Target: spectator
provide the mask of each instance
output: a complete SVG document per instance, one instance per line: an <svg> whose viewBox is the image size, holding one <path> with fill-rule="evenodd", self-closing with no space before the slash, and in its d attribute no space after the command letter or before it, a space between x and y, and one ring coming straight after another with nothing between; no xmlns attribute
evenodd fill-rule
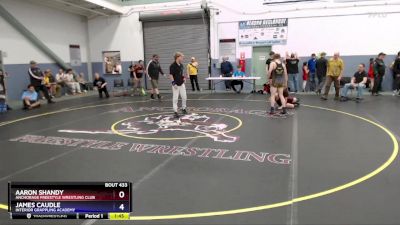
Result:
<svg viewBox="0 0 400 225"><path fill-rule="evenodd" d="M307 64L309 71L309 76L308 76L310 83L309 82L309 87L310 91L315 91L316 85L316 80L315 82L316 74L316 55L314 52L311 56L311 59L308 60Z"/></svg>
<svg viewBox="0 0 400 225"><path fill-rule="evenodd" d="M56 95L57 91L57 84L55 79L50 69L46 69L44 75L43 84L47 87L52 98Z"/></svg>
<svg viewBox="0 0 400 225"><path fill-rule="evenodd" d="M154 54L152 59L148 64L146 70L146 72L148 76L152 86L151 95L151 99L155 99L155 95L154 97L155 93L160 101L161 100L161 96L159 92L158 85L159 78L159 74L163 74L161 75L165 76L165 74L162 69L159 62L159 56L156 54Z"/></svg>
<svg viewBox="0 0 400 225"><path fill-rule="evenodd" d="M289 90L292 92L297 92L298 86L298 75L299 71L298 66L299 61L298 57L296 53L292 53L289 57L288 53L286 53L286 63L288 74L289 83L288 81Z"/></svg>
<svg viewBox="0 0 400 225"><path fill-rule="evenodd" d="M97 88L99 95L100 98L103 98L103 91L105 95L107 99L108 97L109 99L109 94L107 88L107 83L104 78L100 77L101 76L97 73L95 73L95 77L93 82L93 86Z"/></svg>
<svg viewBox="0 0 400 225"><path fill-rule="evenodd" d="M370 82L370 90L369 90L371 93L374 85L374 58L370 58L369 63L368 78L369 76Z"/></svg>
<svg viewBox="0 0 400 225"><path fill-rule="evenodd" d="M302 92L306 92L306 88L308 80L309 68L308 70L307 62L304 62L303 65L302 69L303 73L302 79L303 77L302 88Z"/></svg>
<svg viewBox="0 0 400 225"><path fill-rule="evenodd" d="M381 52L382 53L379 53L377 58L375 59L374 64L374 78L375 76L374 82L374 86L372 90L372 94L373 96L377 96L379 95L379 91L381 91L381 87L383 78L385 74L386 66L383 60L385 59L386 54Z"/></svg>
<svg viewBox="0 0 400 225"><path fill-rule="evenodd" d="M232 77L233 70L233 66L232 66L231 62L227 61L229 60L229 57L223 57L223 62L221 64L221 73L223 76L224 77ZM227 91L231 89L231 80L226 80L225 82L225 86Z"/></svg>
<svg viewBox="0 0 400 225"><path fill-rule="evenodd" d="M398 52L397 57L395 60L393 67L393 72L395 76L394 79L395 77L395 88L397 91L397 95L399 95L400 97L400 52Z"/></svg>
<svg viewBox="0 0 400 225"><path fill-rule="evenodd" d="M0 68L0 112L4 112L8 110L12 110L12 108L7 104L6 93L6 88L5 81L6 73L4 73Z"/></svg>
<svg viewBox="0 0 400 225"><path fill-rule="evenodd" d="M321 94L321 92L325 83L326 79L326 75L327 71L328 62L325 57L327 53L323 52L322 52L319 59L316 62L316 73L318 80L318 84L316 93L319 94Z"/></svg>
<svg viewBox="0 0 400 225"><path fill-rule="evenodd" d="M59 71L56 75L56 81L58 85L62 87L64 91L64 95L67 96L68 96L68 92L67 79L67 75L65 74L63 69L59 69Z"/></svg>
<svg viewBox="0 0 400 225"><path fill-rule="evenodd" d="M85 80L84 73L81 72L77 77L77 79L76 79L80 86L80 90L86 93L89 89L87 83L89 83Z"/></svg>
<svg viewBox="0 0 400 225"><path fill-rule="evenodd" d="M272 50L269 54L269 57L266 61L266 71L268 75L269 70L269 66L272 61L273 61L273 57L275 54ZM270 79L269 77L268 79Z"/></svg>
<svg viewBox="0 0 400 225"><path fill-rule="evenodd" d="M326 79L325 92L323 96L320 98L323 100L327 100L327 99L332 82L334 82L335 90L335 100L340 100L339 98L340 84L340 80L343 74L344 68L344 63L342 59L340 57L340 53L336 52L333 57L328 62L327 78Z"/></svg>
<svg viewBox="0 0 400 225"><path fill-rule="evenodd" d="M196 60L194 56L193 58L192 56L191 61L187 66L187 74L189 75L191 83L192 89L192 91L196 91L195 86L196 85L197 91L200 91L198 80L198 72L199 64Z"/></svg>
<svg viewBox="0 0 400 225"><path fill-rule="evenodd" d="M40 107L40 103L38 99L38 94L35 90L35 86L31 84L29 84L26 91L24 91L21 98L23 102L23 109L26 110L34 109L35 108Z"/></svg>
<svg viewBox="0 0 400 225"><path fill-rule="evenodd" d="M44 77L42 72L35 61L31 61L30 63L30 67L28 70L28 72L30 79L31 84L34 86L36 92L42 91L43 94L46 99L47 99L48 103L54 103L54 101L52 101L48 91L47 87L43 85L43 81Z"/></svg>
<svg viewBox="0 0 400 225"><path fill-rule="evenodd" d="M365 64L360 64L358 67L358 71L356 72L352 78L350 83L345 84L343 89L342 92L341 101L347 101L348 99L347 94L349 89L357 89L357 95L356 100L358 101L362 100L363 96L363 90L365 89L367 81L367 74L365 70Z"/></svg>
<svg viewBox="0 0 400 225"><path fill-rule="evenodd" d="M73 73L72 69L67 69L65 77L66 77L66 84L69 88L72 94L75 95L76 93L80 94L82 93L80 87L79 83L76 80Z"/></svg>
<svg viewBox="0 0 400 225"><path fill-rule="evenodd" d="M238 94L240 94L243 89L243 81L241 80L232 80L231 85L232 89ZM242 71L242 67L243 66L239 65L238 64L237 69L233 74L233 77L245 77L246 74ZM235 85L240 85L240 90L237 90L235 87Z"/></svg>
<svg viewBox="0 0 400 225"><path fill-rule="evenodd" d="M133 96L139 88L140 91L139 91L143 96L146 94L142 86L142 80L144 72L144 64L143 60L139 60L138 63L133 66L133 79Z"/></svg>

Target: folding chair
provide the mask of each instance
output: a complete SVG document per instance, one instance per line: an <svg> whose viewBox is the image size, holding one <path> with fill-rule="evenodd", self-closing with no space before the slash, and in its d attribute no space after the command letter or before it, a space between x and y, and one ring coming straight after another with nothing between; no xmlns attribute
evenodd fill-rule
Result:
<svg viewBox="0 0 400 225"><path fill-rule="evenodd" d="M112 93L114 97L125 96L127 95L124 85L124 81L121 79L115 79L113 83L113 86Z"/></svg>
<svg viewBox="0 0 400 225"><path fill-rule="evenodd" d="M132 79L127 79L127 91L128 93L131 92L133 93L134 82L133 84Z"/></svg>

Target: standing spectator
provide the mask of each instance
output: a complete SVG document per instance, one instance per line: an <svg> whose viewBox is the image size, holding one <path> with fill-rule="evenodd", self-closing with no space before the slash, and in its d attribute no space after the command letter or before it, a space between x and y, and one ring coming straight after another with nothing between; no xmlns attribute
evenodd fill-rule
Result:
<svg viewBox="0 0 400 225"><path fill-rule="evenodd" d="M221 72L224 77L232 77L233 70L233 66L232 66L231 62L227 61L229 60L229 57L223 57L223 62L221 64ZM227 91L231 89L231 82L230 80L226 80L225 82L225 86Z"/></svg>
<svg viewBox="0 0 400 225"><path fill-rule="evenodd" d="M327 100L327 99L332 82L334 82L335 90L335 100L339 100L340 82L340 80L343 74L344 68L344 63L342 59L340 58L340 54L337 52L335 52L333 58L329 59L328 64L327 76L326 80L325 91L324 95L320 98L323 100Z"/></svg>
<svg viewBox="0 0 400 225"><path fill-rule="evenodd" d="M68 86L74 96L76 93L80 94L82 93L80 87L79 83L76 80L73 73L72 69L67 69L66 74L66 85Z"/></svg>
<svg viewBox="0 0 400 225"><path fill-rule="evenodd" d="M316 55L317 54L313 53L307 63L307 64L309 71L309 77L308 77L310 82L309 85L310 83L309 87L310 91L315 91L316 85L316 80L315 82L316 74Z"/></svg>
<svg viewBox="0 0 400 225"><path fill-rule="evenodd" d="M50 69L46 69L48 70L45 70L43 81L43 84L47 87L52 98L56 95L57 91L57 84L53 75Z"/></svg>
<svg viewBox="0 0 400 225"><path fill-rule="evenodd" d="M243 89L243 81L241 80L234 80L231 82L231 86L234 91L238 94L240 94ZM242 67L240 64L237 66L237 70L233 73L233 77L245 77L246 74L242 71ZM236 90L235 86L237 85L240 85L240 90Z"/></svg>
<svg viewBox="0 0 400 225"><path fill-rule="evenodd" d="M29 84L26 91L24 91L21 98L23 102L23 109L25 110L29 110L35 108L40 107L40 103L38 99L38 94L35 90L35 86L31 84Z"/></svg>
<svg viewBox="0 0 400 225"><path fill-rule="evenodd" d="M268 75L269 72L269 66L272 61L273 61L273 57L275 54L276 53L272 51L269 53L269 57L266 61L266 71ZM269 81L269 76L268 79Z"/></svg>
<svg viewBox="0 0 400 225"><path fill-rule="evenodd" d="M292 53L289 58L289 56L287 52L286 55L286 63L288 75L289 83L288 81L289 91L292 92L297 92L298 86L298 76L299 72L298 65L299 61L298 57L296 53Z"/></svg>
<svg viewBox="0 0 400 225"><path fill-rule="evenodd" d="M193 58L192 56L191 61L187 66L187 74L189 75L191 83L192 89L192 91L195 91L195 84L198 92L199 91L200 91L198 80L198 72L199 64L196 60L194 56Z"/></svg>
<svg viewBox="0 0 400 225"><path fill-rule="evenodd" d="M159 74L161 74L164 76L165 76L164 72L163 72L159 62L159 56L156 54L154 54L152 60L148 63L146 71L152 86L151 95L151 99L155 99L155 95L154 97L155 93L160 101L161 100L161 96L159 92L158 86Z"/></svg>
<svg viewBox="0 0 400 225"><path fill-rule="evenodd" d="M80 86L81 91L85 92L86 93L89 89L87 83L89 83L85 80L84 73L81 72L77 77L77 79L76 79Z"/></svg>
<svg viewBox="0 0 400 225"><path fill-rule="evenodd" d="M365 63L364 65L363 63L358 66L358 70L354 75L352 78L350 83L345 84L343 90L342 89L341 101L347 101L348 99L347 94L349 89L357 89L357 95L356 100L358 101L362 100L363 94L363 90L365 89L367 81L367 75L365 71Z"/></svg>
<svg viewBox="0 0 400 225"><path fill-rule="evenodd" d="M97 73L95 73L95 78L93 82L93 86L97 88L99 95L100 98L103 98L103 91L105 95L107 99L108 97L109 99L109 94L107 88L107 83L104 78L100 77L101 76Z"/></svg>
<svg viewBox="0 0 400 225"><path fill-rule="evenodd" d="M316 93L319 94L321 94L321 92L325 83L326 79L327 70L328 62L325 57L327 53L323 52L322 52L319 59L316 62L316 72L318 80L318 84Z"/></svg>
<svg viewBox="0 0 400 225"><path fill-rule="evenodd" d="M374 84L374 58L370 58L369 63L369 65L368 76L370 80L370 90L368 91L372 92Z"/></svg>
<svg viewBox="0 0 400 225"><path fill-rule="evenodd" d="M308 80L309 70L307 64L307 62L304 62L303 65L302 69L303 73L302 79L303 77L302 88L302 92L306 92L306 88Z"/></svg>
<svg viewBox="0 0 400 225"><path fill-rule="evenodd" d="M144 72L144 64L143 60L139 60L138 63L133 66L133 85L134 83L133 90L133 96L136 92L138 88L139 89L139 93L141 93L144 97L145 93L145 92L142 86L142 79Z"/></svg>
<svg viewBox="0 0 400 225"><path fill-rule="evenodd" d="M187 114L186 105L187 97L185 83L184 69L183 60L184 55L180 52L176 52L174 56L175 61L170 65L170 78L172 82L173 99L173 103L174 117L178 119L180 117L178 113L178 104L179 96L181 97L182 101L182 112L183 114Z"/></svg>
<svg viewBox="0 0 400 225"><path fill-rule="evenodd" d="M28 73L29 75L31 84L34 86L36 92L41 91L46 99L47 99L48 103L54 103L54 101L52 101L50 95L49 95L47 87L43 85L43 81L44 77L42 72L35 61L31 61L30 64L30 68L28 69Z"/></svg>
<svg viewBox="0 0 400 225"><path fill-rule="evenodd" d="M397 91L397 95L400 95L400 52L398 52L397 57L394 62L393 69L394 76L395 82L395 88Z"/></svg>
<svg viewBox="0 0 400 225"><path fill-rule="evenodd" d="M374 96L378 96L379 95L379 91L381 91L381 89L383 78L385 74L386 66L383 60L385 59L386 54L381 52L382 53L379 53L377 58L375 59L374 64L374 77L375 75L374 86L372 91L372 95Z"/></svg>

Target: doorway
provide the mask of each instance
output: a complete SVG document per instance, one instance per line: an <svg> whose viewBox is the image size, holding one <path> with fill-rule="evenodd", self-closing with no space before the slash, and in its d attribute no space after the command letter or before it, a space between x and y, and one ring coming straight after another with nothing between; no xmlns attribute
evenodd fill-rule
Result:
<svg viewBox="0 0 400 225"><path fill-rule="evenodd" d="M261 77L261 79L256 81L256 86L260 86L267 82L266 81L266 61L269 57L269 54L271 50L271 46L254 46L252 52L252 72L253 76Z"/></svg>

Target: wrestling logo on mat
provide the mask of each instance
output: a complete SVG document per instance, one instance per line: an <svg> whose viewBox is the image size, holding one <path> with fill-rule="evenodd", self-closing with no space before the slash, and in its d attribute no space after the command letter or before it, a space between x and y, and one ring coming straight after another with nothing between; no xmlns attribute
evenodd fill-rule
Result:
<svg viewBox="0 0 400 225"><path fill-rule="evenodd" d="M175 140L190 139L202 137L206 137L211 139L216 142L220 142L231 143L237 141L239 137L228 134L237 129L242 125L242 121L238 118L230 115L218 113L200 113L193 113L185 115L176 120L171 113L158 113L148 114L127 118L117 122L112 125L111 130L59 130L59 132L68 133L97 134L114 134L126 137L138 139L165 140Z"/></svg>

